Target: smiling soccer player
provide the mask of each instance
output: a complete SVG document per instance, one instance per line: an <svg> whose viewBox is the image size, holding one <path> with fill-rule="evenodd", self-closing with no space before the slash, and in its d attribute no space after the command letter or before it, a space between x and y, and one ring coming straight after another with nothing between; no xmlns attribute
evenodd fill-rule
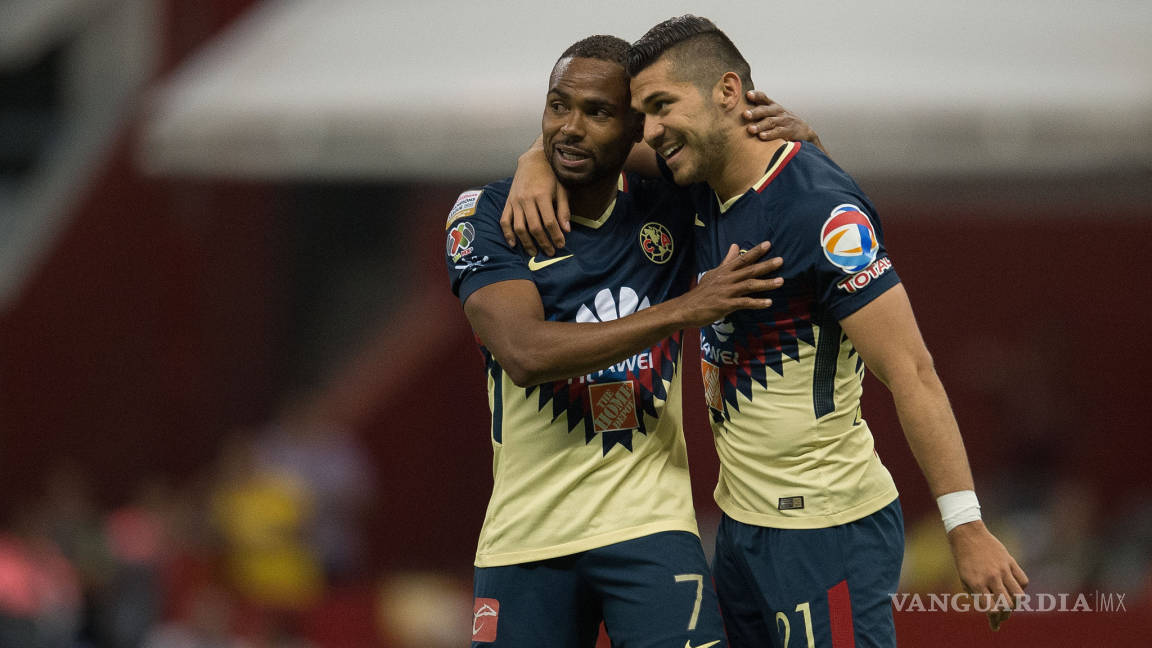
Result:
<svg viewBox="0 0 1152 648"><path fill-rule="evenodd" d="M645 114L644 140L659 153L664 173L689 189L697 211L696 248L700 270L715 268L730 245L745 247L768 238L784 259L783 284L769 309L739 311L701 330L701 360L721 471L714 497L724 513L718 534L714 574L732 646L761 646L771 634L807 636L809 645L896 645L889 594L896 590L903 551L903 522L894 482L874 450L872 434L859 406L865 365L890 389L907 440L938 502L961 580L969 589L1009 601L1027 585L1027 577L1000 542L983 526L960 431L915 321L910 302L884 246L877 211L852 178L815 147L782 139L760 141L743 137L743 97L752 86L750 66L725 34L707 19L687 15L660 23L633 45L628 59L633 105ZM994 629L1006 617L1008 609L989 614Z"/></svg>
<svg viewBox="0 0 1152 648"><path fill-rule="evenodd" d="M693 279L691 206L671 182L621 172L625 159L641 134L641 116L631 109L624 63L628 43L609 36L594 36L576 43L561 56L550 75L542 122L542 152L572 199L573 225L564 247L551 258L511 247L498 223L511 183L508 179L462 193L448 216L445 254L452 285L482 346L492 415L493 489L476 552L473 645L521 648L593 646L601 620L615 645L725 647L723 628L693 511L680 408L681 328L704 325L737 309L762 309L772 303L764 293L779 286L779 280L765 277L780 265L780 259L761 260L769 247L759 242L744 256L732 248L718 269L689 291Z"/></svg>

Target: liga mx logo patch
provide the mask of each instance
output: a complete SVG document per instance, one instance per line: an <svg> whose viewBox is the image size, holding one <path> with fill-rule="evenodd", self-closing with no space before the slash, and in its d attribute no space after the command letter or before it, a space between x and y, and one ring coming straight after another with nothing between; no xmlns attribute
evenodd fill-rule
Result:
<svg viewBox="0 0 1152 648"><path fill-rule="evenodd" d="M478 202L484 190L470 190L464 192L458 197L449 214L446 224L446 229L452 225L455 221L475 214Z"/></svg>
<svg viewBox="0 0 1152 648"><path fill-rule="evenodd" d="M446 243L446 253L454 262L458 262L463 256L472 253L473 249L470 244L474 241L476 235L475 230L471 223L465 222L459 224L448 232Z"/></svg>
<svg viewBox="0 0 1152 648"><path fill-rule="evenodd" d="M640 231L640 245L647 257L656 264L666 263L671 257L673 253L674 243L670 232L663 224L655 222L649 222L644 224Z"/></svg>
<svg viewBox="0 0 1152 648"><path fill-rule="evenodd" d="M834 265L849 273L855 273L865 268L875 260L879 247L875 230L867 215L857 206L850 204L844 204L835 208L823 226L821 233L821 244L826 258Z"/></svg>

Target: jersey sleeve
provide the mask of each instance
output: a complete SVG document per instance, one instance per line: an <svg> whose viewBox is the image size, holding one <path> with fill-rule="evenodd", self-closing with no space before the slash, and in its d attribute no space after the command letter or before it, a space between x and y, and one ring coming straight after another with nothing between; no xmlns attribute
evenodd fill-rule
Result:
<svg viewBox="0 0 1152 648"><path fill-rule="evenodd" d="M453 291L463 304L473 292L488 284L515 279L532 279L524 257L508 245L499 226L499 219L506 197L490 185L482 189L474 189L462 193L452 208L446 226L445 259Z"/></svg>
<svg viewBox="0 0 1152 648"><path fill-rule="evenodd" d="M837 320L847 317L895 285L900 281L883 242L883 234L879 220L869 202L861 196L848 193L827 192L804 202L805 220L803 248L811 255L817 299Z"/></svg>

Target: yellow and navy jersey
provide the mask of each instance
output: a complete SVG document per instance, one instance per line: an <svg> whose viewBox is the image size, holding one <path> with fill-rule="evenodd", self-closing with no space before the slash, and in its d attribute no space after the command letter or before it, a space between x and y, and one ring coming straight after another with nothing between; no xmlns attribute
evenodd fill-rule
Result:
<svg viewBox="0 0 1152 648"><path fill-rule="evenodd" d="M486 368L490 408L494 485L479 541L475 564L480 567L515 564L562 556L663 531L696 531L682 425L679 367L683 334L676 333L650 348L592 374L523 388L512 383L498 361L479 339ZM498 225L511 181L506 180L462 193L448 218L445 252L452 288L463 304L476 289L499 281L522 279L535 282L549 321L596 322L620 318L687 291L693 277L692 208L668 182L626 174L620 177L616 199L598 219L574 217L565 247L552 256L529 257L520 246L509 248Z"/></svg>
<svg viewBox="0 0 1152 648"><path fill-rule="evenodd" d="M769 295L774 302L768 309L740 311L701 329L701 367L721 470L714 497L727 515L744 523L780 528L819 528L849 522L879 510L898 496L893 480L874 450L873 437L860 411L864 364L838 323L900 281L884 248L881 226L873 206L854 180L814 146L789 141L777 151L763 177L748 191L723 203L706 184L689 187L697 213L695 221L696 247L700 271L717 267L733 242L746 249L768 239L772 244L771 255L783 257L783 286Z"/></svg>

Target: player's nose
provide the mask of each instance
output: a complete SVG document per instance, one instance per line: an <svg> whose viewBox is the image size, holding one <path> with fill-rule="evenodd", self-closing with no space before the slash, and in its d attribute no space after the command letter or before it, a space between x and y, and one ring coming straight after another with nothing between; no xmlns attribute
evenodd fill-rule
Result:
<svg viewBox="0 0 1152 648"><path fill-rule="evenodd" d="M662 124L656 119L651 116L646 116L644 122L644 132L643 136L645 141L653 148L659 151L659 146L665 134L665 130Z"/></svg>
<svg viewBox="0 0 1152 648"><path fill-rule="evenodd" d="M579 138L584 136L585 132L584 116L582 112L577 110L573 110L561 126L561 133L567 137Z"/></svg>

